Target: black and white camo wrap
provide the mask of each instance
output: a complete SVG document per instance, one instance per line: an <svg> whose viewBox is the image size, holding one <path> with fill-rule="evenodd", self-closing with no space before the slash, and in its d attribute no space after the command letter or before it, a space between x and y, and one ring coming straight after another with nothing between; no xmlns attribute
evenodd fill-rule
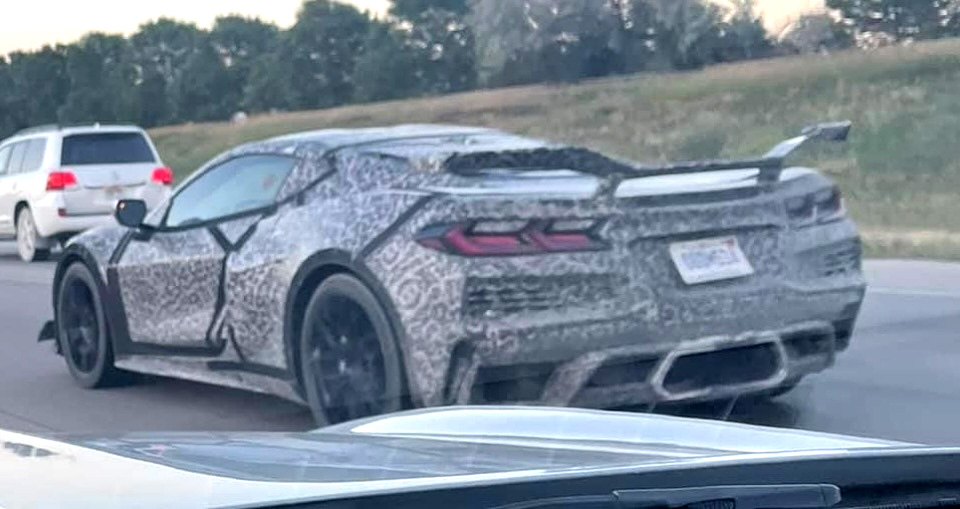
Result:
<svg viewBox="0 0 960 509"><path fill-rule="evenodd" d="M358 146L331 145L320 132L244 146L219 157L204 168L246 154L279 153L301 159L281 189L278 208L186 231L158 232L145 241L130 241L112 267L109 260L127 231L120 228L94 230L74 240L98 261L101 271L116 269L132 342L172 346L222 347L215 355L188 358L126 355L118 364L129 369L231 385L297 399L288 383L254 373L206 371L210 360L244 363L293 373L284 323L288 296L298 270L315 254L330 251L348 253L352 262L373 274L400 321L400 345L413 402L427 407L457 400L448 387L452 364L466 361L474 374L480 367L547 362L561 366L606 351L640 347L661 353L687 341L716 336L718 343L747 332L779 330L800 323L834 321L862 299L863 280L858 262L839 273L824 276L820 261L839 248L859 245L855 227L845 219L798 230L789 223L784 206L785 198L809 194L831 185L814 171L795 171L776 186L734 199L651 202L642 196L597 199L598 179L577 174L551 190L552 180L443 172L444 161L469 162L471 153L497 167L488 154L494 149L506 151L512 161L524 150L542 150L542 143L479 130L480 141L468 142L472 135L446 135L441 129L434 140L392 141L378 149L375 133L363 131ZM605 220L601 234L611 249L597 252L490 258L464 258L426 249L413 239L426 226L472 219L509 220L540 218ZM735 236L757 273L751 278L698 286L682 284L667 249L671 242L720 236ZM523 285L567 279L569 285L556 292L551 308L520 313L473 313L465 308L468 281ZM569 403L577 388L562 387L566 380L584 381L576 376L557 376L548 392ZM609 288L577 282L596 280L612 281ZM456 359L459 351L469 351L469 359ZM420 136L430 131L420 127L411 131ZM329 137L343 140L344 131Z"/></svg>

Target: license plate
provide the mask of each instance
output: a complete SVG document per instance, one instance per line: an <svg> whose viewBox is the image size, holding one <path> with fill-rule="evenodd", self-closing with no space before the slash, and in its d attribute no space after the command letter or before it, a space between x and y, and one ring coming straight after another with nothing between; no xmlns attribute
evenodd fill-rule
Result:
<svg viewBox="0 0 960 509"><path fill-rule="evenodd" d="M744 277L754 274L754 269L744 255L735 236L670 244L670 250L671 256L683 281L688 285L692 285L737 278Z"/></svg>

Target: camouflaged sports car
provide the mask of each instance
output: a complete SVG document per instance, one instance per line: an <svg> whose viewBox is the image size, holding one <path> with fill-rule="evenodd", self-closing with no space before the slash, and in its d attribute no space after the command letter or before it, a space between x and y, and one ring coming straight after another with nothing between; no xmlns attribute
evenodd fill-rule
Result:
<svg viewBox="0 0 960 509"><path fill-rule="evenodd" d="M747 394L772 395L791 389L801 378L831 366L837 352L846 349L864 294L860 241L834 184L811 169L784 166L786 156L808 140L844 141L850 123L815 125L758 159L645 166L617 160L589 150L559 146L480 127L418 126L309 132L242 146L217 158L180 185L169 201L148 215L142 201L120 201L115 215L121 226L96 229L73 240L60 259L53 287L55 319L44 327L40 340L55 340L76 382L90 388L116 383L130 372L158 374L265 392L309 404L319 422L334 422L411 407L476 403L532 403L599 407L721 399Z"/></svg>

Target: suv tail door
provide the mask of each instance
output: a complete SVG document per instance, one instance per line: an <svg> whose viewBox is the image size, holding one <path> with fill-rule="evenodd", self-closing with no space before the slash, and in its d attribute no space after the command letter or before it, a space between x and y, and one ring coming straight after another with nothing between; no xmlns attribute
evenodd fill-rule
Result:
<svg viewBox="0 0 960 509"><path fill-rule="evenodd" d="M104 215L112 213L119 199L144 199L152 210L163 196L163 185L150 181L154 171L162 165L153 146L143 132L135 131L101 132L88 132L64 135L61 144L61 170L73 173L76 178L76 186L69 187L64 193L65 208L68 215Z"/></svg>

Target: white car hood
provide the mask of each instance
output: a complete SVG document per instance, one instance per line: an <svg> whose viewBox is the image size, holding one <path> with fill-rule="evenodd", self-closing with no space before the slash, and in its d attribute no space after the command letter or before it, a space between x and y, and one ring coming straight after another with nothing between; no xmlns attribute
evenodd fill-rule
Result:
<svg viewBox="0 0 960 509"><path fill-rule="evenodd" d="M253 507L270 503L306 501L441 487L465 486L526 479L549 479L611 472L637 472L818 456L841 456L866 451L882 451L910 444L661 416L549 408L458 407L418 411L360 421L308 433L138 433L116 436L35 437L0 431L0 507Z"/></svg>

